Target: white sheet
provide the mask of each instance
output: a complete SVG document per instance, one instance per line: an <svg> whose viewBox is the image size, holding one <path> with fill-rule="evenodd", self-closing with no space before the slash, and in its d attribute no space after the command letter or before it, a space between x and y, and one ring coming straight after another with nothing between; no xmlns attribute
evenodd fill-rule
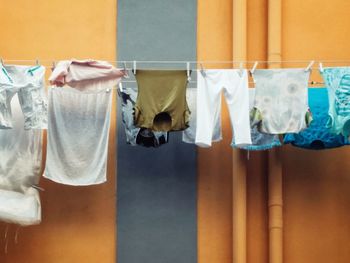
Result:
<svg viewBox="0 0 350 263"><path fill-rule="evenodd" d="M17 95L15 95L11 102L13 129L0 129L0 220L11 223L26 225L38 224L41 220L41 209L39 192L31 186L38 183L41 169L42 153L42 130L24 130L24 120L22 110L21 110Z"/></svg>

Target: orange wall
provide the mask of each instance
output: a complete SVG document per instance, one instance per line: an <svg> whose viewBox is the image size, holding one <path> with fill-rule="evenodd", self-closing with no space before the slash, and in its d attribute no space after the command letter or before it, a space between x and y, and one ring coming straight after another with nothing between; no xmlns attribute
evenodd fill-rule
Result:
<svg viewBox="0 0 350 263"><path fill-rule="evenodd" d="M350 201L350 166L348 161L350 157L349 147L338 149L317 152L297 149L290 147L284 147L283 152L284 200L284 217L285 263L324 263L329 262L346 263L350 261L350 211L349 207ZM350 2L341 0L323 1L283 0L283 59L289 60L296 59L346 60L350 61L350 21L349 16ZM317 80L318 70L314 70L312 78ZM324 65L333 66L342 64L328 64Z"/></svg>
<svg viewBox="0 0 350 263"><path fill-rule="evenodd" d="M349 148L345 148L318 152L302 150L285 145L282 151L283 165L284 231L284 261L292 263L326 263L331 262L344 263L350 261L350 219L350 212L348 208L350 199L350 181L348 160L350 156ZM232 161L229 144L231 127L225 111L224 115L225 140L210 149L199 149L198 162L199 169L198 180L198 229L199 263L232 263ZM341 0L325 1L283 0L282 55L283 60L307 60L311 59L334 60L350 60L350 21L348 17L350 2ZM268 194L267 181L267 153L250 153L250 158L247 162L247 263L268 263L268 219L267 198ZM199 2L198 17L198 60L232 60L232 0L208 0ZM248 24L247 40L248 60L265 60L267 56L267 0L248 0ZM312 75L312 81L321 79L316 68ZM306 66L306 63L292 64L284 63L284 67ZM205 65L209 68L214 65Z"/></svg>
<svg viewBox="0 0 350 263"><path fill-rule="evenodd" d="M83 187L71 187L57 184L42 178L40 184L46 191L41 193L43 221L41 225L19 229L18 245L13 242L16 226L10 226L8 251L6 255L3 249L5 245L2 237L5 230L5 224L0 224L0 263L15 263L48 262L52 263L91 262L115 262L116 234L116 227L115 206L116 202L115 171L115 114L113 113L111 127L108 168L108 182L99 186ZM108 60L114 60L116 56L116 0L101 1L97 0L83 1L53 0L49 1L43 0L34 1L26 0L2 1L0 9L1 36L0 47L1 57L8 59L43 59L92 58ZM52 65L45 63L48 67Z"/></svg>
<svg viewBox="0 0 350 263"><path fill-rule="evenodd" d="M285 262L312 263L347 263L350 259L350 210L348 206L350 199L350 167L347 161L350 157L348 148L317 152L302 150L287 146L283 148L284 232ZM20 229L18 245L12 244L16 227L10 226L8 254L3 254L4 240L0 238L0 263L26 262L115 262L116 239L115 234L115 135L115 116L112 116L108 170L108 183L91 187L67 187L42 179L40 184L47 190L42 194L43 220L42 225ZM2 57L13 59L57 58L62 59L71 57L82 58L90 57L107 60L116 58L116 0L101 1L95 0L87 1L40 1L18 0L2 2L0 10L1 33L0 50ZM226 108L223 114L224 140L209 149L198 149L198 263L232 263L232 151L229 145L231 138L231 129ZM328 1L324 0L283 0L283 27L282 56L284 60L325 59L350 59L349 38L350 34L349 3L343 0ZM247 162L247 203L247 233L248 263L268 263L267 198L267 153L250 153L250 158ZM198 0L198 60L232 60L232 0ZM248 60L267 59L267 0L248 0ZM230 66L229 65L205 65L209 68ZM3 223L0 227L0 235L6 230ZM315 70L312 78L319 79Z"/></svg>

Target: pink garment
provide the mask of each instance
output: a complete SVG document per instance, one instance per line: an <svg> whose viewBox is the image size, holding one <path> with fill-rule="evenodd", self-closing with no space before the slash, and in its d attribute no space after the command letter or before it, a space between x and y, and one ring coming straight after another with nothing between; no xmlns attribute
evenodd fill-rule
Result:
<svg viewBox="0 0 350 263"><path fill-rule="evenodd" d="M122 77L127 76L127 72L124 70L120 70L116 68L112 65L107 62L103 61L91 60L77 60L74 59L70 60L66 60L58 62L51 75L49 79L50 84L57 86L63 86L67 84L72 87L77 87L86 85L91 84L96 82L114 80L115 80L118 84Z"/></svg>

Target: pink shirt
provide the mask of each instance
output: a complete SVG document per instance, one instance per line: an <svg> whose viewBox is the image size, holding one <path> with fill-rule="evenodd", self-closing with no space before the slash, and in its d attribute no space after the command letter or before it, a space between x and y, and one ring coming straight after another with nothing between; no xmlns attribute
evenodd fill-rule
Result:
<svg viewBox="0 0 350 263"><path fill-rule="evenodd" d="M62 86L66 84L72 87L80 86L85 84L87 85L93 83L97 81L104 81L115 80L118 84L123 77L127 77L127 72L124 70L120 70L116 68L112 65L107 62L103 61L93 60L74 60L66 60L58 62L51 75L49 79L51 85Z"/></svg>

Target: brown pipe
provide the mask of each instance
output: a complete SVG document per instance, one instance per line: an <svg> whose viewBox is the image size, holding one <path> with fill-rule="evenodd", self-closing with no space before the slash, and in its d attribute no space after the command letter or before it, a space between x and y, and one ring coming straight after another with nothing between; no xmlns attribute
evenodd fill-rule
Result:
<svg viewBox="0 0 350 263"><path fill-rule="evenodd" d="M269 151L268 158L268 198L269 220L269 263L283 263L283 209L282 174L282 170L281 149L276 148ZM282 0L268 0L268 61L281 61L282 59ZM281 67L281 64L270 64L269 67Z"/></svg>
<svg viewBox="0 0 350 263"><path fill-rule="evenodd" d="M232 194L232 198L233 216L232 221L233 231L232 236L233 248L233 263L246 263L247 255L247 246L246 219L247 215L246 180L246 159L241 150L234 149L233 152L232 163L233 167ZM233 0L233 61L247 61L247 0Z"/></svg>

